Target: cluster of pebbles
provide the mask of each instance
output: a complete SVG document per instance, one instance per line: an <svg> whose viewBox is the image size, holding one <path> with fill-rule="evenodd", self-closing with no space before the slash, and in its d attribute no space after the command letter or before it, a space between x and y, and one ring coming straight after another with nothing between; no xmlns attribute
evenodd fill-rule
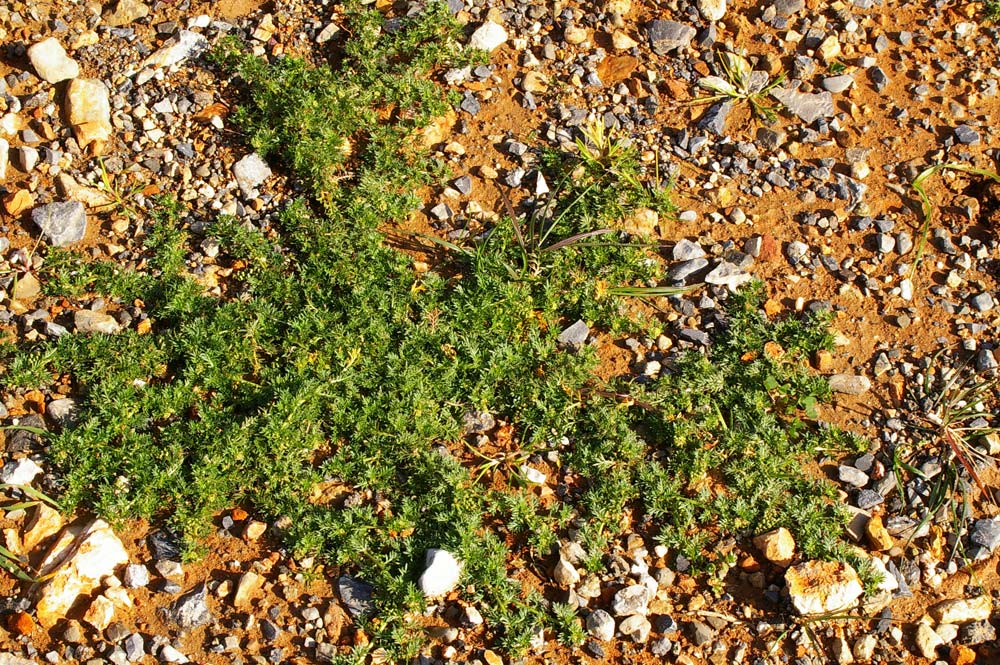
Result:
<svg viewBox="0 0 1000 665"><path fill-rule="evenodd" d="M803 0L750 3L614 0L557 4L452 0L448 5L465 25L470 44L491 52L491 64L440 73L461 100L441 140L432 146L457 174L452 186L427 201L427 214L441 232L460 239L467 224L497 215L484 197L503 187L519 198L544 196L549 189L537 168L536 142L571 151L585 124L597 120L636 147L649 171L674 177L683 208L675 221L646 215L637 231L663 240L668 283L705 287L667 302L666 328L658 339L626 339L636 375L652 381L678 349L709 347L727 296L755 275L769 282L769 311L817 308L863 317L876 341L868 358L846 338L837 359L816 362L840 394L886 393L893 407L874 408L861 424L876 430L877 450L835 465L834 476L855 516L848 533L884 579L876 593L863 597L856 573L845 565L800 561L788 532L763 534L749 547L733 547L734 597L688 575L688 562L634 534L623 539L600 573L584 573L578 544L565 540L547 572L554 597L578 605L588 636L579 658L688 663L788 663L770 647L790 643L797 662L985 662L996 656L993 602L997 584L953 584L961 567L947 553L957 543L970 561L995 560L1000 521L981 515L956 526L946 511L925 520L931 482L945 470L945 448L914 461L921 474L896 478L892 451L904 450L934 406L914 386L952 371L995 375L999 295L995 272L1000 256L994 204L962 172L941 172L950 198L924 239L909 201L909 184L927 164L949 162L996 169L1000 30L965 10L927 1L892 7L870 0L807 7ZM226 275L215 260L226 249L199 235L217 214L232 215L265 231L293 188L241 142L227 120L235 97L203 57L220 35L238 34L263 58L298 52L317 59L342 37L335 3L295 1L226 18L207 3L121 0L110 6L68 1L55 12L16 1L0 9L0 199L0 332L11 341L32 342L68 334L108 334L149 325L140 304L94 298L56 301L43 295L41 245L84 249L93 258L113 258L126 269L142 268L143 215L125 215L127 205L141 211L155 193L172 192L186 204L194 240L187 258L189 271L221 295ZM328 661L369 638L354 622L370 613L373 588L352 576L310 578L320 568L265 548L267 526L236 510L222 517L208 564L182 565L166 534L120 541L108 569L86 583L86 602L41 615L28 594L11 593L5 601L0 663L255 662ZM447 553L431 552L425 595L444 598L421 619L433 642L419 662L494 663L504 660L485 643L482 613L451 594L460 564ZM775 121L753 120L745 99L700 100L699 79L722 74L719 51L745 50L758 85L786 77L765 101L785 106ZM71 421L75 403L66 384L42 392L2 393L2 423L54 429ZM6 433L1 482L51 488L41 440L26 429ZM30 510L7 515L7 546L38 545L45 521ZM878 621L810 624L799 619L859 605ZM528 661L561 661L551 635L540 633ZM925 605L900 624L893 609L915 596ZM983 455L995 455L1000 446L994 434L972 442ZM960 350L941 362L931 353L949 343ZM987 410L976 427L984 433L996 420ZM73 527L51 524L50 538Z"/></svg>

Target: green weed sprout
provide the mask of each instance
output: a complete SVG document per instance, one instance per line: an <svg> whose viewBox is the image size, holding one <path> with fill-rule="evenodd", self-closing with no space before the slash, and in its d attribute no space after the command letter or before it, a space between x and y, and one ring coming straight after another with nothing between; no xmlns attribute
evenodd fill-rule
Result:
<svg viewBox="0 0 1000 665"><path fill-rule="evenodd" d="M698 86L714 94L692 100L691 104L706 104L729 99L738 102L748 102L755 115L768 121L774 121L781 106L768 101L768 94L785 80L785 74L781 74L772 81L765 71L754 71L750 63L743 55L721 50L718 55L722 75L712 75L699 79Z"/></svg>

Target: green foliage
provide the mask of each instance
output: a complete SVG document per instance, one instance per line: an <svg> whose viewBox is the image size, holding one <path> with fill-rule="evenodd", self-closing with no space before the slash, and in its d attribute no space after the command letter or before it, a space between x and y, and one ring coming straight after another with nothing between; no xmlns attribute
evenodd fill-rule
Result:
<svg viewBox="0 0 1000 665"><path fill-rule="evenodd" d="M1000 0L985 0L984 5L984 16L986 19L995 23L1000 21Z"/></svg>
<svg viewBox="0 0 1000 665"><path fill-rule="evenodd" d="M246 264L229 278L226 298L212 297L184 269L189 242L177 204L164 199L144 241L150 260L138 271L55 250L48 255L46 283L51 293L73 298L98 293L127 302L142 300L153 324L151 334L69 335L34 348L3 349L1 380L8 386L38 386L69 374L83 403L77 425L52 438L51 451L65 481L64 506L89 505L112 520L146 516L178 530L194 553L215 512L239 503L285 525L289 545L362 577L378 588L379 621L365 628L393 659L409 660L422 647L407 617L424 605L416 584L427 548L442 546L466 562L463 592L483 606L497 646L518 655L545 626L570 645L582 641L582 629L571 607L548 604L517 577L521 565L547 557L572 524L594 570L637 513L652 517L642 527L707 569L718 541L782 525L791 528L808 556L841 556L837 543L843 521L829 484L803 474L801 465L820 447L849 440L813 426L813 408L829 396L824 383L808 374L801 359L831 342L825 317L771 321L759 312L761 287L750 287L732 303L728 326L708 357L688 354L654 384L598 385L594 349L566 352L556 343L560 329L580 318L611 331L632 327L607 287L655 280L660 270L644 248L602 231L602 223L642 205L667 205L660 183L647 184L631 150L593 131L571 162L547 162L563 185L527 220L510 214L473 247L457 248L452 278L414 271L410 258L388 246L377 228L412 205L414 184L433 180L437 167L413 147L413 132L444 108L445 99L423 74L455 59L454 26L433 2L428 12L406 19L401 31L378 30L382 16L352 4L343 61L315 67L290 58L267 63L248 57L231 43L215 52L217 63L236 72L247 84L247 103L237 117L257 150L279 158L305 183L321 213L299 200L281 212L272 237L224 216L209 230L223 248L219 261ZM554 452L560 460L550 473L573 477L573 492L546 506L519 482L519 464ZM507 447L499 451L462 432L464 413L485 410L509 427ZM484 464L506 484L502 492L488 491L479 475ZM786 356L776 360L762 351L766 342L780 343ZM328 487L343 487L348 499L323 496ZM365 658L365 649L343 656L344 663Z"/></svg>

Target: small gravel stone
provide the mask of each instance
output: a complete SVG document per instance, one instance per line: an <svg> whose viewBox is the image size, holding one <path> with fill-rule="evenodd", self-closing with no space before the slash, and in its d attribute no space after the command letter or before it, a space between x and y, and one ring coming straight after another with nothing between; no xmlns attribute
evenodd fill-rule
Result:
<svg viewBox="0 0 1000 665"><path fill-rule="evenodd" d="M828 380L832 392L854 395L859 395L868 392L871 388L871 380L862 375L837 374L832 376Z"/></svg>
<svg viewBox="0 0 1000 665"><path fill-rule="evenodd" d="M693 259L702 258L706 256L704 249L697 243L683 238L675 244L672 250L672 259L679 261L688 261Z"/></svg>
<svg viewBox="0 0 1000 665"><path fill-rule="evenodd" d="M49 83L53 83L76 78L80 71L76 62L68 56L64 48L57 38L51 37L31 46L27 51L28 57L39 76Z"/></svg>
<svg viewBox="0 0 1000 665"><path fill-rule="evenodd" d="M834 107L832 95L828 90L821 93L804 93L788 88L775 88L770 94L785 106L788 111L807 124L810 124L821 118L831 117L834 113Z"/></svg>
<svg viewBox="0 0 1000 665"><path fill-rule="evenodd" d="M375 590L373 586L359 579L348 576L341 576L337 582L338 591L341 601L353 618L362 618L372 615L375 610L373 595Z"/></svg>
<svg viewBox="0 0 1000 665"><path fill-rule="evenodd" d="M560 333L557 340L563 346L573 349L579 349L584 345L590 333L589 327L583 320L578 320Z"/></svg>
<svg viewBox="0 0 1000 665"><path fill-rule="evenodd" d="M471 35L469 43L469 48L479 49L491 52L508 40L508 34L504 27L492 21L488 21L482 25Z"/></svg>
<svg viewBox="0 0 1000 665"><path fill-rule="evenodd" d="M976 145L980 143L981 139L980 134L973 128L967 125L960 125L954 129L955 138L963 145Z"/></svg>
<svg viewBox="0 0 1000 665"><path fill-rule="evenodd" d="M646 586L639 584L633 584L618 591L614 596L612 602L612 611L615 616L621 617L636 614L645 614L651 597L650 591Z"/></svg>
<svg viewBox="0 0 1000 665"><path fill-rule="evenodd" d="M595 639L607 642L613 639L615 631L615 622L611 615L601 608L591 613L586 620L586 627L589 634Z"/></svg>
<svg viewBox="0 0 1000 665"><path fill-rule="evenodd" d="M87 227L87 218L84 204L75 201L53 203L36 207L32 212L32 220L52 246L61 247L83 240Z"/></svg>
<svg viewBox="0 0 1000 665"><path fill-rule="evenodd" d="M646 25L646 35L654 52L660 55L666 55L673 51L686 48L697 33L694 28L684 24L673 21L661 20L653 20Z"/></svg>
<svg viewBox="0 0 1000 665"><path fill-rule="evenodd" d="M869 476L860 470L852 466L842 465L838 467L838 476L839 480L852 486L858 488L864 487L869 482Z"/></svg>
<svg viewBox="0 0 1000 665"><path fill-rule="evenodd" d="M715 632L710 626L700 621L691 621L688 627L688 634L689 638L694 645L699 647L705 644L714 638Z"/></svg>
<svg viewBox="0 0 1000 665"><path fill-rule="evenodd" d="M232 168L233 174L244 197L249 198L253 197L255 189L267 179L273 173L266 162L255 152L247 155L235 163Z"/></svg>
<svg viewBox="0 0 1000 665"><path fill-rule="evenodd" d="M124 579L124 585L130 589L141 588L147 586L150 581L150 576L148 568L142 564L130 564L125 568Z"/></svg>

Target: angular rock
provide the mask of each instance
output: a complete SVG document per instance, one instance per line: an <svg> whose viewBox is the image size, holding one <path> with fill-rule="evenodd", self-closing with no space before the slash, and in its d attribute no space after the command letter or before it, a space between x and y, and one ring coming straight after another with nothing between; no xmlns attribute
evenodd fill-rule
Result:
<svg viewBox="0 0 1000 665"><path fill-rule="evenodd" d="M940 636L926 623L919 623L915 635L915 641L920 655L926 659L933 660L937 660L937 648L944 643Z"/></svg>
<svg viewBox="0 0 1000 665"><path fill-rule="evenodd" d="M713 22L721 20L725 16L727 8L727 4L726 0L697 0L696 6L702 17L707 21Z"/></svg>
<svg viewBox="0 0 1000 665"><path fill-rule="evenodd" d="M725 136L726 123L728 116L734 106L732 102L728 101L724 101L711 105L698 121L698 128L712 133L718 136Z"/></svg>
<svg viewBox="0 0 1000 665"><path fill-rule="evenodd" d="M158 657L161 662L168 663L179 663L181 664L190 662L188 658L175 648L169 644L164 644L160 650Z"/></svg>
<svg viewBox="0 0 1000 665"><path fill-rule="evenodd" d="M830 388L832 392L854 395L860 395L865 393L871 389L871 382L867 377L860 375L837 374L831 376L828 380Z"/></svg>
<svg viewBox="0 0 1000 665"><path fill-rule="evenodd" d="M212 619L212 613L207 604L207 587L204 583L177 599L168 612L169 619L185 630L195 628L210 623Z"/></svg>
<svg viewBox="0 0 1000 665"><path fill-rule="evenodd" d="M6 179L9 160L9 142L5 139L0 138L0 183Z"/></svg>
<svg viewBox="0 0 1000 665"><path fill-rule="evenodd" d="M612 602L612 613L616 616L621 617L636 614L646 615L648 607L652 595L650 591L645 585L639 584L633 584L619 590L614 596Z"/></svg>
<svg viewBox="0 0 1000 665"><path fill-rule="evenodd" d="M41 285L37 278L33 272L28 272L18 276L13 285L11 295L14 300L30 301L36 297L41 293Z"/></svg>
<svg viewBox="0 0 1000 665"><path fill-rule="evenodd" d="M611 615L601 608L591 613L586 620L586 627L589 634L594 638L598 640L607 642L614 638L615 630L615 622Z"/></svg>
<svg viewBox="0 0 1000 665"><path fill-rule="evenodd" d="M832 94L827 91L820 93L804 93L788 88L776 88L771 91L771 95L785 106L788 111L807 124L810 124L821 118L834 116L834 107Z"/></svg>
<svg viewBox="0 0 1000 665"><path fill-rule="evenodd" d="M1000 518L985 518L976 520L973 524L971 531L970 538L971 542L981 546L992 552L1000 545Z"/></svg>
<svg viewBox="0 0 1000 665"><path fill-rule="evenodd" d="M962 624L977 621L985 621L989 619L992 613L992 599L985 595L969 599L955 599L942 601L929 608L928 612L939 624Z"/></svg>
<svg viewBox="0 0 1000 665"><path fill-rule="evenodd" d="M802 615L822 614L850 608L863 593L863 588L856 572L851 566L842 562L810 561L793 566L786 571L785 578L790 598L795 609Z"/></svg>
<svg viewBox="0 0 1000 665"><path fill-rule="evenodd" d="M53 246L62 247L77 242L83 238L86 232L87 220L85 209L82 203L74 201L52 203L45 205L39 206L32 210L31 216L34 223Z"/></svg>
<svg viewBox="0 0 1000 665"><path fill-rule="evenodd" d="M790 532L784 526L757 536L753 540L754 544L768 561L783 567L790 565L795 555L795 542Z"/></svg>
<svg viewBox="0 0 1000 665"><path fill-rule="evenodd" d="M426 568L418 581L418 585L425 597L429 598L442 596L453 590L457 585L461 576L462 565L452 554L445 550L432 548L427 551L425 557Z"/></svg>
<svg viewBox="0 0 1000 665"><path fill-rule="evenodd" d="M469 47L486 51L491 52L507 41L508 34L504 27L492 21L487 21L473 32L470 38Z"/></svg>
<svg viewBox="0 0 1000 665"><path fill-rule="evenodd" d="M54 423L63 428L71 426L76 422L78 403L75 399L69 398L61 398L50 401L46 410L46 414Z"/></svg>
<svg viewBox="0 0 1000 665"><path fill-rule="evenodd" d="M626 617L619 625L619 630L622 634L631 638L634 643L643 643L647 641L652 628L648 619L644 615L636 614Z"/></svg>
<svg viewBox="0 0 1000 665"><path fill-rule="evenodd" d="M245 156L233 165L232 170L241 191L245 197L250 198L253 194L255 188L266 180L272 173L269 165L255 152Z"/></svg>
<svg viewBox="0 0 1000 665"><path fill-rule="evenodd" d="M21 554L29 554L41 543L56 535L64 527L64 520L60 512L44 503L39 503L35 508L30 522L20 541Z"/></svg>
<svg viewBox="0 0 1000 665"><path fill-rule="evenodd" d="M653 51L660 55L666 55L673 51L686 48L694 37L696 33L695 28L675 21L659 20L653 20L646 25L646 34Z"/></svg>
<svg viewBox="0 0 1000 665"><path fill-rule="evenodd" d="M88 310L79 310L74 313L74 323L77 332L85 334L117 334L120 330L120 325L113 317L105 313Z"/></svg>
<svg viewBox="0 0 1000 665"><path fill-rule="evenodd" d="M31 484L35 477L43 473L43 469L39 465L29 458L22 458L18 460L12 460L3 465L2 469L0 469L0 482L5 484L26 486Z"/></svg>
<svg viewBox="0 0 1000 665"><path fill-rule="evenodd" d="M564 586L571 586L577 584L581 578L579 573L573 565L562 556L561 554L553 571L553 578L557 584Z"/></svg>
<svg viewBox="0 0 1000 665"><path fill-rule="evenodd" d="M150 583L150 576L148 568L142 564L131 564L126 567L124 578L124 586L131 589L145 587Z"/></svg>
<svg viewBox="0 0 1000 665"><path fill-rule="evenodd" d="M700 621L692 621L688 627L688 634L691 641L694 645L699 647L705 644L714 638L715 632L711 627Z"/></svg>
<svg viewBox="0 0 1000 665"><path fill-rule="evenodd" d="M83 621L95 628L98 632L102 632L110 625L114 618L115 612L115 607L114 603L103 595L99 595L92 601L83 618Z"/></svg>
<svg viewBox="0 0 1000 665"><path fill-rule="evenodd" d="M557 340L563 346L573 349L578 349L582 347L586 341L590 333L589 327L583 320L578 320L560 333Z"/></svg>
<svg viewBox="0 0 1000 665"><path fill-rule="evenodd" d="M751 275L745 272L736 265L723 260L718 266L708 273L705 278L705 282L709 284L720 285L726 286L730 291L734 292L752 279Z"/></svg>
<svg viewBox="0 0 1000 665"><path fill-rule="evenodd" d="M973 646L996 640L997 635L995 627L988 621L984 620L964 624L959 628L958 639L961 644Z"/></svg>
<svg viewBox="0 0 1000 665"><path fill-rule="evenodd" d="M115 205L115 199L110 194L98 189L81 185L68 173L61 173L56 176L55 181L58 193L65 199L82 202L86 208L101 210L109 208Z"/></svg>
<svg viewBox="0 0 1000 665"><path fill-rule="evenodd" d="M128 562L128 553L109 525L101 520L95 520L85 527L71 526L66 528L49 551L39 568L42 575L51 575L40 588L40 597L36 605L36 618L44 628L50 628L63 618L80 597L91 594L100 584L102 579L113 574L117 567Z"/></svg>
<svg viewBox="0 0 1000 665"><path fill-rule="evenodd" d="M682 237L675 245L672 250L672 259L680 261L687 261L699 258L704 258L706 254L703 248L697 243Z"/></svg>
<svg viewBox="0 0 1000 665"><path fill-rule="evenodd" d="M73 59L69 57L59 40L53 37L34 43L27 51L30 62L40 77L49 83L53 83L76 78L79 74L79 66Z"/></svg>
<svg viewBox="0 0 1000 665"><path fill-rule="evenodd" d="M375 605L373 600L374 590L373 586L362 580L348 576L340 576L337 582L338 591L341 601L353 618L363 618L373 615L375 611Z"/></svg>
<svg viewBox="0 0 1000 665"><path fill-rule="evenodd" d="M74 79L67 88L65 98L66 114L81 149L89 148L95 156L103 153L105 144L110 140L113 130L110 118L110 103L108 89L102 81L97 79Z"/></svg>
<svg viewBox="0 0 1000 665"><path fill-rule="evenodd" d="M142 65L144 69L166 68L180 63L185 60L198 55L209 47L209 42L203 35L187 30L180 30L174 38L166 45L149 56Z"/></svg>
<svg viewBox="0 0 1000 665"><path fill-rule="evenodd" d="M263 584L264 580L261 576L251 571L247 571L241 576L233 596L233 605L237 608L249 608L253 597Z"/></svg>
<svg viewBox="0 0 1000 665"><path fill-rule="evenodd" d="M149 7L144 3L139 0L119 0L114 11L108 14L104 18L104 22L111 27L121 27L145 17L149 15L150 11Z"/></svg>

